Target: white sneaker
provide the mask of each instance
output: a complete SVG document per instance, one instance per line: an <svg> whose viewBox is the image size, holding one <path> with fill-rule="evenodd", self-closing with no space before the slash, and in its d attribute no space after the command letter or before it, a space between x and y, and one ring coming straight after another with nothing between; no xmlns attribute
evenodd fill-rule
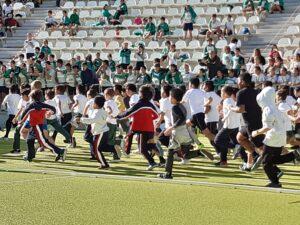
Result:
<svg viewBox="0 0 300 225"><path fill-rule="evenodd" d="M147 167L147 171L151 171L155 168L158 167L158 164L154 163L155 164L152 164Z"/></svg>
<svg viewBox="0 0 300 225"><path fill-rule="evenodd" d="M115 145L115 148L118 156L120 159L122 155L121 151L121 147L119 145Z"/></svg>
<svg viewBox="0 0 300 225"><path fill-rule="evenodd" d="M214 159L220 159L220 155L219 154L215 154L214 157Z"/></svg>
<svg viewBox="0 0 300 225"><path fill-rule="evenodd" d="M186 159L182 159L180 163L178 164L185 165L186 165L190 163L190 160Z"/></svg>

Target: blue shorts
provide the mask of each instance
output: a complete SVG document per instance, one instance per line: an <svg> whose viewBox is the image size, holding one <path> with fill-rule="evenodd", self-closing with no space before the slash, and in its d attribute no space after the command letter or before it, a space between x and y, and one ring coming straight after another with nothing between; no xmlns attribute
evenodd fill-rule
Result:
<svg viewBox="0 0 300 225"><path fill-rule="evenodd" d="M28 119L24 124L24 126L23 127L27 129L30 129L31 127L30 122ZM42 130L47 130L47 124L43 124L42 128L44 129Z"/></svg>

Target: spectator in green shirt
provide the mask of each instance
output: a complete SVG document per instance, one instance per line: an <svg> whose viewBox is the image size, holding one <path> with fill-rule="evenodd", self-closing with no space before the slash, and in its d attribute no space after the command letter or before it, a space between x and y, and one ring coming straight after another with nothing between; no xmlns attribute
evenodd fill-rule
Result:
<svg viewBox="0 0 300 225"><path fill-rule="evenodd" d="M63 10L63 14L60 25L63 26L69 26L71 22L70 17L69 19L68 12L65 10Z"/></svg>
<svg viewBox="0 0 300 225"><path fill-rule="evenodd" d="M112 19L119 20L121 15L125 15L129 13L128 12L127 6L125 2L125 0L120 0L120 4L118 8L113 17L114 18Z"/></svg>
<svg viewBox="0 0 300 225"><path fill-rule="evenodd" d="M242 6L243 10L243 16L246 16L247 12L250 12L252 15L254 12L254 4L253 0L243 0Z"/></svg>
<svg viewBox="0 0 300 225"><path fill-rule="evenodd" d="M131 50L129 49L128 48L128 42L124 42L122 46L122 48L119 54L120 58L120 63L123 69L126 70L127 70L127 68L130 63Z"/></svg>
<svg viewBox="0 0 300 225"><path fill-rule="evenodd" d="M100 52L97 52L96 54L96 58L93 60L93 64L96 72L98 70L102 63L102 59L100 57Z"/></svg>
<svg viewBox="0 0 300 225"><path fill-rule="evenodd" d="M16 66L16 62L13 60L11 60L10 65L11 68L7 70L6 71L4 74L4 78L9 79L10 79L10 84L18 84L19 79L19 75L21 71L20 67Z"/></svg>
<svg viewBox="0 0 300 225"><path fill-rule="evenodd" d="M124 85L126 83L128 76L128 74L124 72L121 64L117 64L119 65L116 65L116 72L114 76L113 80L115 84L119 84Z"/></svg>
<svg viewBox="0 0 300 225"><path fill-rule="evenodd" d="M144 39L147 39L154 35L155 35L156 31L156 28L154 23L152 22L153 18L151 17L149 17L147 23L145 27L144 35Z"/></svg>
<svg viewBox="0 0 300 225"><path fill-rule="evenodd" d="M176 65L175 64L171 64L170 66L170 70L166 75L165 80L168 84L175 85L179 85L183 83L182 75L181 74L178 70Z"/></svg>
<svg viewBox="0 0 300 225"><path fill-rule="evenodd" d="M70 36L74 36L76 33L78 29L79 24L80 26L80 21L78 13L77 15L77 10L76 7L73 11L73 14L71 14L70 19L70 27L69 27L70 29L69 34Z"/></svg>
<svg viewBox="0 0 300 225"><path fill-rule="evenodd" d="M109 69L110 67L111 72L115 72L116 70L116 64L114 60L112 58L112 54L109 53L107 56L109 64Z"/></svg>
<svg viewBox="0 0 300 225"><path fill-rule="evenodd" d="M51 49L48 45L48 40L44 40L43 43L43 45L41 49L41 52L44 53L46 58L48 58L48 54L49 56L52 52Z"/></svg>
<svg viewBox="0 0 300 225"><path fill-rule="evenodd" d="M163 36L171 34L170 33L169 26L165 21L165 17L161 17L160 22L160 23L157 28L157 39L161 39Z"/></svg>
<svg viewBox="0 0 300 225"><path fill-rule="evenodd" d="M160 86L164 80L165 78L165 73L161 68L159 63L155 64L154 69L152 69L150 75L152 79L152 81L155 85Z"/></svg>
<svg viewBox="0 0 300 225"><path fill-rule="evenodd" d="M213 45L213 40L212 38L208 38L207 41L208 42L205 48L204 49L203 56L204 54L203 58L206 59L209 57L209 53L213 51L217 53L217 50L214 44Z"/></svg>
<svg viewBox="0 0 300 225"><path fill-rule="evenodd" d="M147 84L151 84L152 83L152 79L150 75L146 72L146 68L145 66L141 66L140 69L140 79L142 79L142 81L143 85Z"/></svg>
<svg viewBox="0 0 300 225"><path fill-rule="evenodd" d="M262 14L266 14L265 13L270 11L270 2L269 4L268 0L259 0L258 5L256 10L258 15Z"/></svg>
<svg viewBox="0 0 300 225"><path fill-rule="evenodd" d="M280 12L281 13L283 12L284 8L284 0L274 0L274 2L272 4L270 13L272 14L273 13L276 11Z"/></svg>
<svg viewBox="0 0 300 225"><path fill-rule="evenodd" d="M220 70L217 71L217 75L216 77L212 79L213 83L214 83L215 91L221 90L221 89L225 84L227 80L222 71Z"/></svg>

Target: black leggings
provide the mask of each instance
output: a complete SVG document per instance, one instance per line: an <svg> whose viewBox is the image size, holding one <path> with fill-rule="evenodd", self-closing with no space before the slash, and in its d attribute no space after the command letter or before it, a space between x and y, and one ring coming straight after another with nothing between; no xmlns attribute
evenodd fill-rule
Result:
<svg viewBox="0 0 300 225"><path fill-rule="evenodd" d="M264 170L268 177L271 182L274 183L278 184L279 182L277 175L280 171L280 169L275 165L280 164L281 164L292 161L295 159L295 156L293 152L291 152L285 155L281 155L282 149L282 147L272 147L265 145L264 144L263 161L263 166Z"/></svg>
<svg viewBox="0 0 300 225"><path fill-rule="evenodd" d="M154 164L155 162L153 158L150 154L151 151L153 150L159 152L157 148L155 143L149 143L154 137L154 132L142 132L140 133L139 134L139 148L141 152L142 156L143 155L150 165Z"/></svg>
<svg viewBox="0 0 300 225"><path fill-rule="evenodd" d="M64 114L64 115L61 119L61 125L70 135L71 128L72 126L70 122L71 122L72 118L72 113L66 113L68 114ZM54 131L52 136L53 140L55 140L58 132L56 130Z"/></svg>
<svg viewBox="0 0 300 225"><path fill-rule="evenodd" d="M4 137L7 138L11 129L12 126L15 127L17 126L13 124L12 121L14 119L15 115L10 114L6 122L6 132Z"/></svg>

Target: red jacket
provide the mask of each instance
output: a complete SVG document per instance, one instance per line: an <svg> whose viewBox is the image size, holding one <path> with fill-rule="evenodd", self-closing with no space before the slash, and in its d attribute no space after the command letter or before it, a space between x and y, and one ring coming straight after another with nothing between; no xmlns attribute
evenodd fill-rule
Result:
<svg viewBox="0 0 300 225"><path fill-rule="evenodd" d="M125 118L132 117L132 119L131 130L135 132L154 132L154 125L153 121L158 118L158 114L155 107L151 102L140 99L135 105L122 114L117 117L119 119Z"/></svg>

